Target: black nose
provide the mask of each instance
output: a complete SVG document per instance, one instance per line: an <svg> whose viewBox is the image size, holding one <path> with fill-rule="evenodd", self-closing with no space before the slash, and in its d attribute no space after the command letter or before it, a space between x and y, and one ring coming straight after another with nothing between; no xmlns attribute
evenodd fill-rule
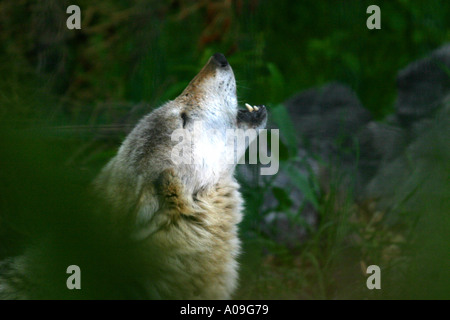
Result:
<svg viewBox="0 0 450 320"><path fill-rule="evenodd" d="M228 66L228 62L224 55L221 53L216 53L212 56L212 60L220 67L224 67Z"/></svg>

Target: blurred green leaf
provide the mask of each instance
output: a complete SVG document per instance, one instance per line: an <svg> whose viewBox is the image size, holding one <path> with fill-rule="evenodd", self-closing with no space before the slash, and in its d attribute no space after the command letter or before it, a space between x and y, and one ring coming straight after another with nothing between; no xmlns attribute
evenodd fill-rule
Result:
<svg viewBox="0 0 450 320"><path fill-rule="evenodd" d="M293 203L289 196L288 192L284 189L277 187L272 187L272 192L278 202L278 207L274 210L279 211L285 211L289 210Z"/></svg>
<svg viewBox="0 0 450 320"><path fill-rule="evenodd" d="M270 108L270 116L275 124L279 127L280 132L280 136L284 138L286 143L287 149L288 147L290 157L296 157L298 150L298 145L297 134L296 132L290 116L286 108L282 103Z"/></svg>
<svg viewBox="0 0 450 320"><path fill-rule="evenodd" d="M313 188L307 178L302 174L298 168L291 164L285 164L284 169L290 177L295 186L304 194L306 200L313 205L315 209L319 209L319 204L318 199L315 193Z"/></svg>
<svg viewBox="0 0 450 320"><path fill-rule="evenodd" d="M269 85L271 92L271 101L281 101L285 96L285 80L283 75L281 72L274 63L267 63L267 67L269 71Z"/></svg>

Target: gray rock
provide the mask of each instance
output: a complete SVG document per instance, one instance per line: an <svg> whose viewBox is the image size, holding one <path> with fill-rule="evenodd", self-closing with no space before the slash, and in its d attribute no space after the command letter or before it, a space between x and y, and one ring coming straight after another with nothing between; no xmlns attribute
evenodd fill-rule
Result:
<svg viewBox="0 0 450 320"><path fill-rule="evenodd" d="M327 164L340 169L349 176L348 182L353 183L357 190L368 181L376 173L379 163L383 157L384 151L381 147L388 137L390 130L372 121L371 113L363 107L354 91L347 86L339 83L331 83L319 88L310 89L295 96L285 102L296 128L300 143L299 149L305 149L312 158L317 156ZM394 137L391 144L396 143Z"/></svg>
<svg viewBox="0 0 450 320"><path fill-rule="evenodd" d="M445 158L450 150L450 145L441 138L449 136L448 129L450 125L449 109L450 103L450 45L446 45L431 53L428 57L412 63L398 73L398 97L396 103L396 119L388 119L395 134L383 137L382 130L375 130L376 134L371 139L373 145L378 145L377 149L381 158L378 172L366 187L364 193L367 198L379 198L379 207L385 210L397 207L405 202L411 203L410 196L422 181L426 180L426 173L434 170L439 160ZM434 154L434 159L428 156Z"/></svg>
<svg viewBox="0 0 450 320"><path fill-rule="evenodd" d="M449 183L448 175L450 168L450 143L448 139L450 135L450 103L439 111L433 121L422 122L421 135L406 147L401 154L391 161L384 161L375 177L367 185L365 191L365 197L378 199L378 208L395 212L402 211L414 212L428 204L417 202L417 193L432 194L441 199L449 199L449 190L444 185Z"/></svg>
<svg viewBox="0 0 450 320"><path fill-rule="evenodd" d="M352 138L371 118L370 112L363 108L355 93L351 88L339 83L331 83L322 87L307 90L287 100L285 104L291 116L302 143L302 148L306 148L310 151L319 155L326 159L338 152L340 148L348 146L352 144Z"/></svg>
<svg viewBox="0 0 450 320"><path fill-rule="evenodd" d="M299 143L298 157L303 161L296 161L295 166L307 178L311 172L315 177L319 177L324 163L339 163L339 167L345 167L350 171L354 171L355 163L355 141L356 135L371 119L370 113L363 108L358 98L351 88L339 83L331 83L322 87L307 90L296 95L285 102L287 108L297 133ZM289 209L277 210L279 204L274 194L269 192L265 197L262 207L262 212L269 212L265 218L261 227L261 231L274 240L287 246L292 247L303 241L307 236L309 231L316 227L318 219L318 213L292 180L288 173L282 170L274 177L260 177L259 183L264 183L266 179L271 179L271 186L287 191L291 204ZM249 165L238 168L240 175L249 182L255 173ZM275 123L269 123L267 128L276 128Z"/></svg>
<svg viewBox="0 0 450 320"><path fill-rule="evenodd" d="M308 236L310 231L316 227L318 218L318 214L314 208L306 199L302 191L297 188L289 175L285 171L281 170L274 176L260 176L258 170L258 165L245 164L247 165L237 165L237 175L245 188L252 189L263 186L270 186L266 193L259 195L263 198L258 216L262 217L261 223L258 227L259 231L269 238L289 248L294 248L304 241ZM280 204L273 191L275 187L287 192L290 203L288 207L285 202ZM315 160L309 158L309 164L314 173L317 169ZM301 163L296 165L304 175L308 177L308 172ZM304 150L300 150L300 157L305 159L307 156ZM279 208L283 205L283 209Z"/></svg>
<svg viewBox="0 0 450 320"><path fill-rule="evenodd" d="M444 99L450 92L450 45L448 44L433 52L433 53L428 57L412 63L399 72L397 79L398 95L395 107L398 120L404 126L409 127L412 123L425 117L429 117L441 106Z"/></svg>
<svg viewBox="0 0 450 320"><path fill-rule="evenodd" d="M357 135L357 139L359 144L359 157L358 170L359 172L361 185L365 185L377 172L381 163L384 161L390 161L400 154L406 146L406 135L405 131L398 127L384 123L373 121L371 121L364 126Z"/></svg>
<svg viewBox="0 0 450 320"><path fill-rule="evenodd" d="M398 73L398 97L396 101L396 113L386 118L384 122L373 121L369 112L364 109L355 93L348 87L339 83L331 83L319 88L310 89L300 93L289 99L285 103L297 133L299 144L299 157L306 162L296 162L297 168L307 176L312 171L315 176L321 178L324 165L338 170L345 179L341 185L344 189L351 184L358 191L357 196L364 198L377 198L382 209L392 209L407 203L409 208L417 207L421 204L414 203L413 195L420 182L426 181L433 187L433 182L428 179L427 172L435 171L435 176L439 179L449 158L450 147L445 137L449 137L450 75L450 44L435 51L428 57L411 64ZM309 228L315 228L319 217L312 206L305 204L305 197L292 181L292 177L281 170L271 182L272 186L287 190L292 204L289 212L297 212L302 221L303 225L292 223L289 213L277 211L277 199L272 193L265 196L263 210L268 213L260 229L273 239L290 246L306 238ZM240 169L248 177L255 173L242 165ZM434 157L440 158L439 165L433 165ZM275 128L273 123L268 127Z"/></svg>

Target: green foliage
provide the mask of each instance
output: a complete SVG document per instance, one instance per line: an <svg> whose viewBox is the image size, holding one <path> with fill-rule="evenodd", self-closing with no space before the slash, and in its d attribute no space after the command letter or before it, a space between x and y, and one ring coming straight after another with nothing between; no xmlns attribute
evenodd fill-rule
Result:
<svg viewBox="0 0 450 320"><path fill-rule="evenodd" d="M246 205L246 216L241 226L247 248L244 266L252 285L242 290L241 296L252 298L328 298L338 296L343 271L361 262L370 262L381 258L385 246L398 245L393 239L397 234L355 210L351 190L343 195L340 191L341 177L333 177L326 193L319 186L319 179L298 153L295 126L282 102L296 92L332 81L341 81L355 90L365 106L376 118L381 119L392 113L396 94L395 80L398 70L450 40L450 1L442 0L429 2L400 0L384 1L218 1L208 0L196 1L116 0L95 2L84 0L77 1L82 11L82 31L69 31L65 26L67 1L3 0L0 5L0 120L26 131L42 123L50 124L58 129L46 131L46 138L54 139L65 147L54 151L60 162L81 170L89 181L114 153L127 131L124 122L131 126L142 115L163 102L176 97L214 52L224 52L236 75L240 101L268 106L270 117L280 129L280 169L290 177L292 185L304 194L304 202L298 212L292 209L294 201L288 191L272 185L272 179L251 183L242 187ZM286 213L290 223L307 229L308 239L294 248L287 248L264 236L260 229L262 220L272 211ZM366 29L366 7L376 3L381 7L382 30ZM301 210L311 205L318 214L318 223L313 227L304 221ZM264 198L271 194L277 202L274 208L264 208ZM446 225L435 216L428 225L430 234L435 226ZM422 212L431 214L435 206L439 206L439 198ZM404 213L402 220L412 220L410 212L399 207ZM357 282L347 286L349 291L365 285ZM150 106L134 107L143 100ZM306 174L298 169L299 162L307 170ZM41 174L52 178L52 169ZM420 198L425 204L427 197L422 193ZM427 232L423 231L420 239L426 239ZM445 250L435 249L440 254L445 254ZM420 275L421 268L412 271Z"/></svg>
<svg viewBox="0 0 450 320"><path fill-rule="evenodd" d="M65 2L49 1L33 5L31 0L20 2L5 0L0 8L3 47L0 54L3 67L16 70L19 65L22 69L48 78L40 84L55 94L66 98L66 108L71 112L77 112L71 104L74 100L88 105L105 101L146 101L154 106L177 95L211 54L217 51L225 53L234 67L239 84L239 97L255 104L279 103L297 91L335 80L346 83L356 90L365 106L379 119L391 112L395 97L395 77L399 69L450 39L449 28L449 1L427 3L399 0L380 3L382 15L382 29L374 31L366 28L365 23L368 16L365 11L370 1L347 2L325 1L320 3L313 1L258 2L254 4L246 1L233 3L231 7L224 2L214 5L213 1L185 2L136 1L131 3L115 0L97 4L86 1L79 1L83 16L82 31L70 31L65 28ZM41 17L50 17L44 23ZM82 111L89 114L89 107Z"/></svg>
<svg viewBox="0 0 450 320"><path fill-rule="evenodd" d="M271 119L279 128L282 140L285 146L288 150L290 158L296 158L298 151L298 141L297 134L288 112L284 105L280 104L270 108L270 113Z"/></svg>

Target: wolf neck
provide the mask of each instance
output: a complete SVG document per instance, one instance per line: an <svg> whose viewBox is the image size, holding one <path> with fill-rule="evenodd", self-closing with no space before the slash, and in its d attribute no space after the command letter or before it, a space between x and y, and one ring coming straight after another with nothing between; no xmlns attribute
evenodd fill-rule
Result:
<svg viewBox="0 0 450 320"><path fill-rule="evenodd" d="M182 182L185 187L186 192L190 194L197 194L198 192L211 190L218 184L219 184L223 181L231 181L233 178L234 169L234 165L230 165L230 167L224 170L222 167L218 166L217 167L208 165L203 165L198 164L196 170L192 170L192 167L190 166L184 170L179 170L185 173L180 176Z"/></svg>

